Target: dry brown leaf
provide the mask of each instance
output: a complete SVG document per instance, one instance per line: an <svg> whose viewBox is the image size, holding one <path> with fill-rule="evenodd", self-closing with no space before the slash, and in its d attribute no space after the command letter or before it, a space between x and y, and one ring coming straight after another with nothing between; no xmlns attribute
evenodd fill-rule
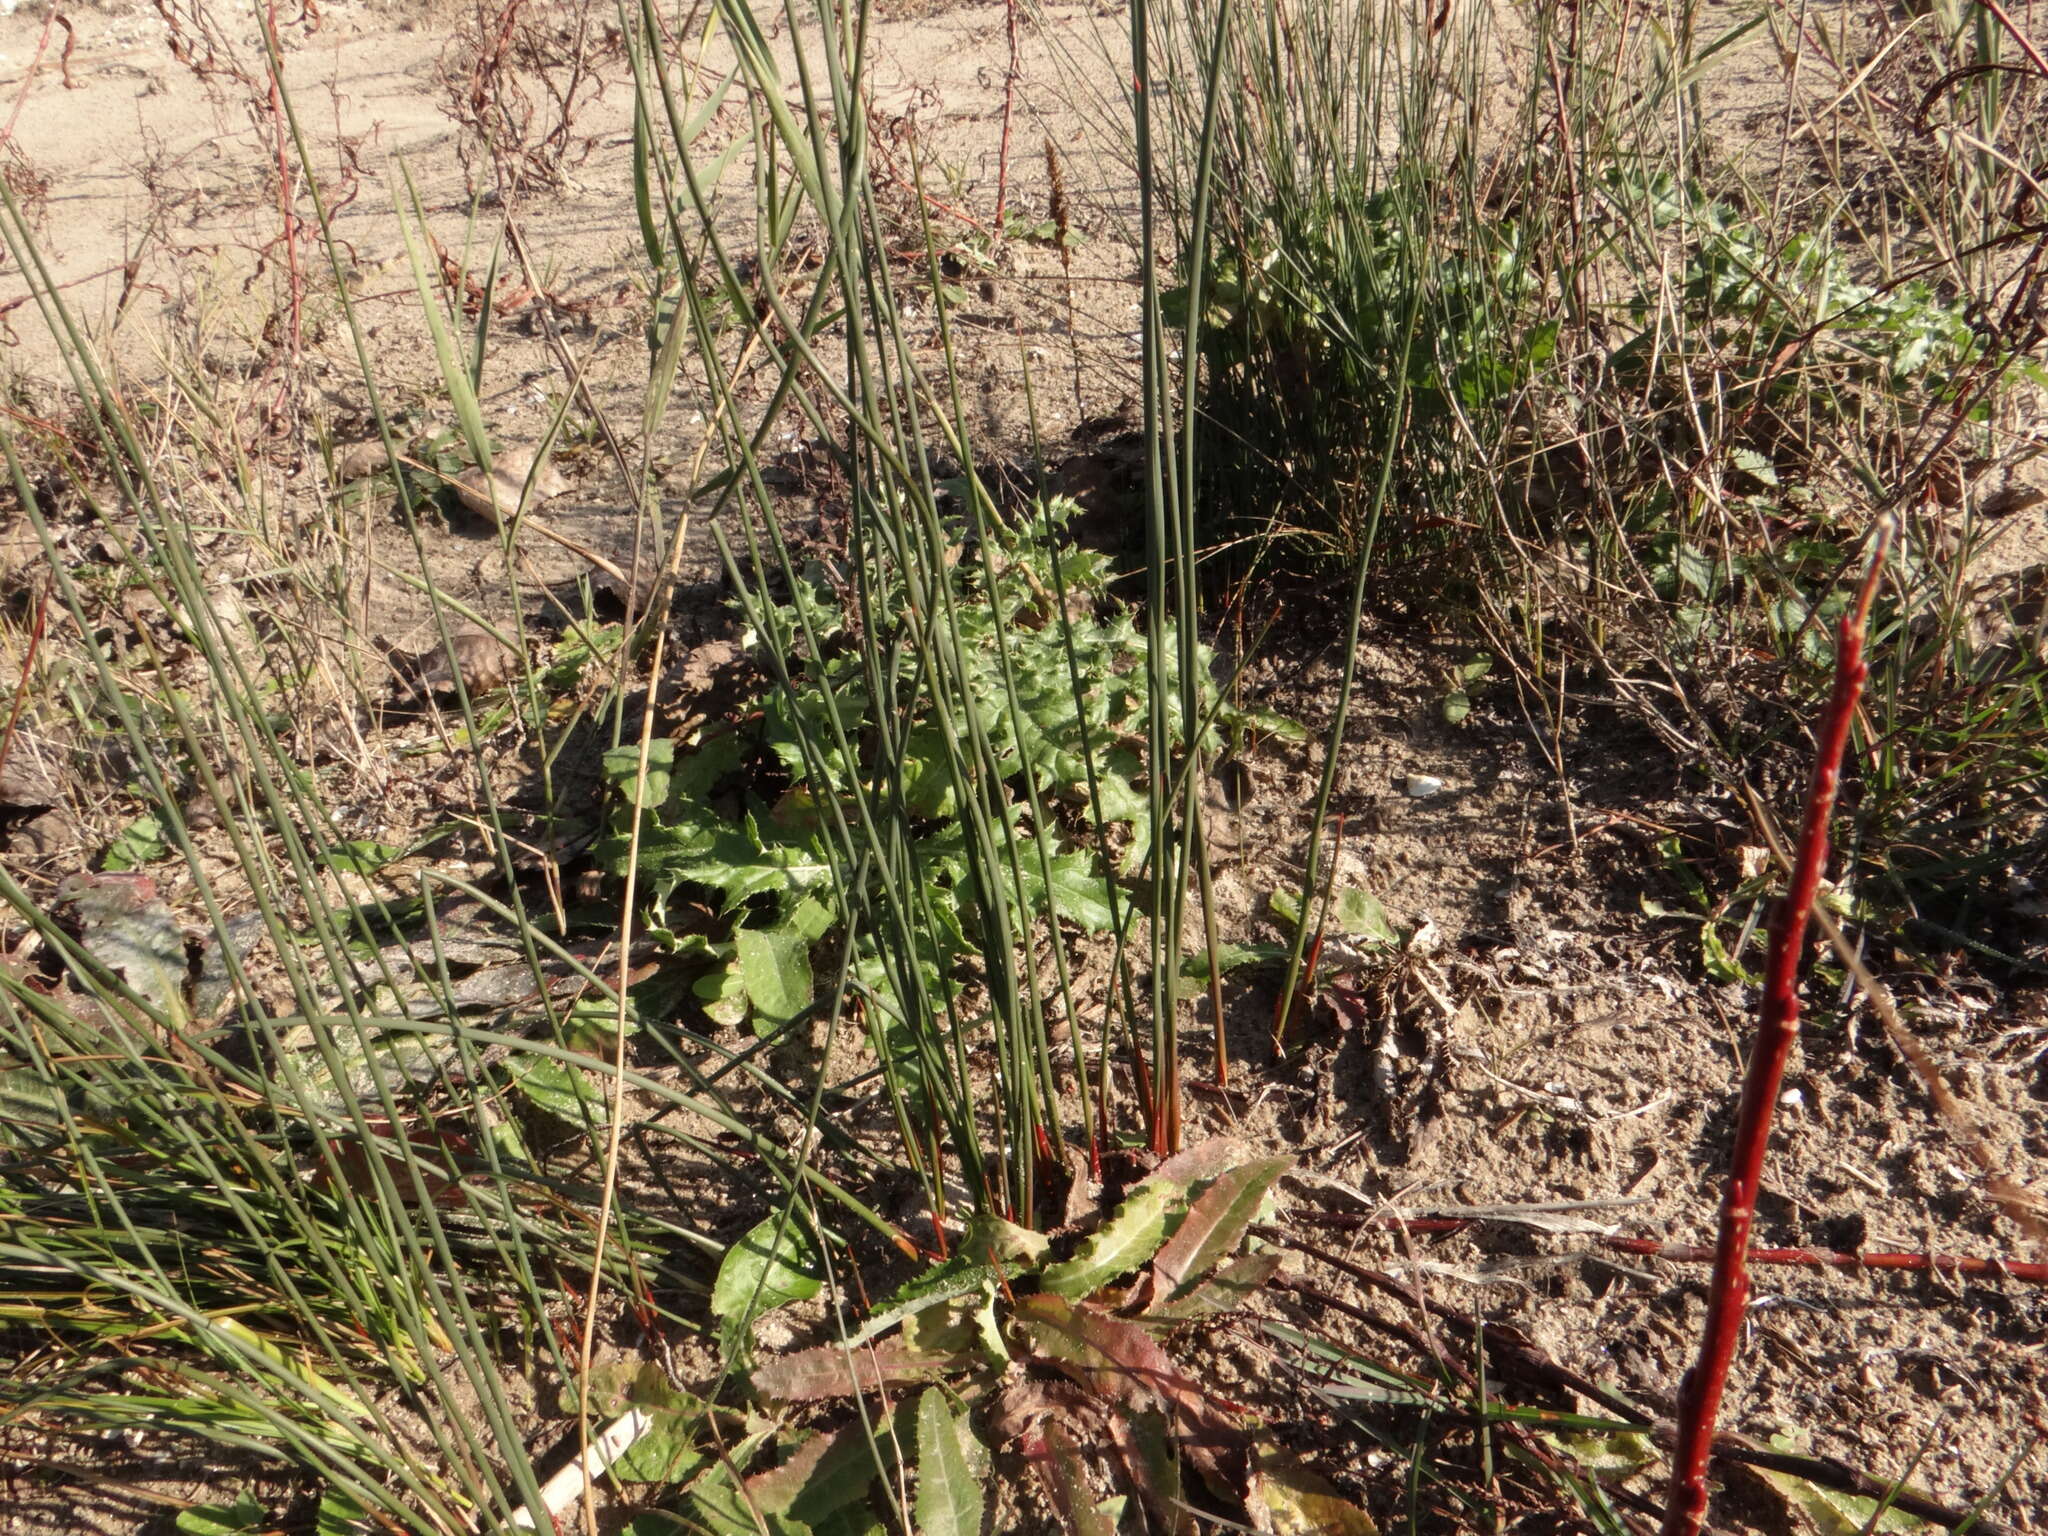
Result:
<svg viewBox="0 0 2048 1536"><path fill-rule="evenodd" d="M834 1344L793 1352L762 1363L753 1373L753 1386L762 1397L785 1402L814 1401L924 1381L936 1375L973 1367L980 1358L974 1354L929 1354L915 1350L903 1339L893 1338L849 1348Z"/></svg>
<svg viewBox="0 0 2048 1536"><path fill-rule="evenodd" d="M366 478L388 467L390 461L382 442L375 439L350 445L337 454L334 461L333 482L337 485L344 485Z"/></svg>
<svg viewBox="0 0 2048 1536"><path fill-rule="evenodd" d="M63 795L55 773L44 763L27 753L18 751L9 754L4 766L0 766L0 809L15 811L43 811L62 803Z"/></svg>
<svg viewBox="0 0 2048 1536"><path fill-rule="evenodd" d="M535 452L530 448L510 448L496 455L489 475L478 467L465 471L452 484L459 503L470 513L494 524L520 508L521 495L531 474L534 482L526 504L528 511L568 490L567 482L551 462L542 464L537 475L533 475Z"/></svg>
<svg viewBox="0 0 2048 1536"><path fill-rule="evenodd" d="M482 630L461 630L451 636L447 652L435 647L415 654L411 659L418 669L415 686L422 693L453 691L458 674L464 690L473 695L489 692L510 682L518 673L518 653L495 636Z"/></svg>

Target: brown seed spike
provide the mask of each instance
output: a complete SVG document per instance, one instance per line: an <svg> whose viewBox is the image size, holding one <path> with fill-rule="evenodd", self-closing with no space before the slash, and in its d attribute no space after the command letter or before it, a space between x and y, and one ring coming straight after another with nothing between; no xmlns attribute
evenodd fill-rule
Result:
<svg viewBox="0 0 2048 1536"><path fill-rule="evenodd" d="M1069 240L1070 218L1062 167L1054 142L1048 134L1044 141L1044 153L1050 189L1049 196L1049 208L1063 267L1070 265Z"/></svg>

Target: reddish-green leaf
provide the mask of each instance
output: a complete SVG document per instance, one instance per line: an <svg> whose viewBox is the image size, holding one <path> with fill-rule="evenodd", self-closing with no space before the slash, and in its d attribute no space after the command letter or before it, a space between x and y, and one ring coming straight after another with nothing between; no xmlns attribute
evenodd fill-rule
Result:
<svg viewBox="0 0 2048 1536"><path fill-rule="evenodd" d="M1067 1435L1055 1424L1048 1424L1043 1431L1044 1455L1035 1459L1048 1491L1070 1536L1116 1536L1117 1522L1110 1510L1098 1503L1081 1456Z"/></svg>
<svg viewBox="0 0 2048 1536"><path fill-rule="evenodd" d="M962 1450L962 1428L949 1407L945 1392L936 1386L925 1390L918 1407L918 1487L915 1510L920 1536L981 1536L987 1499Z"/></svg>
<svg viewBox="0 0 2048 1536"><path fill-rule="evenodd" d="M1042 1289L1074 1300L1088 1295L1115 1278L1139 1268L1158 1252L1180 1193L1171 1184L1147 1182L1134 1189L1106 1224L1084 1242L1071 1258L1047 1267L1042 1276Z"/></svg>
<svg viewBox="0 0 2048 1536"><path fill-rule="evenodd" d="M835 1432L813 1435L780 1465L745 1479L748 1501L763 1512L787 1516L811 1527L865 1499L877 1472L876 1449L859 1423ZM878 1439L886 1433L878 1426Z"/></svg>
<svg viewBox="0 0 2048 1536"><path fill-rule="evenodd" d="M1184 1196L1194 1186L1205 1183L1244 1163L1248 1155L1245 1146L1231 1138L1219 1137L1189 1147L1160 1163L1139 1186L1168 1185Z"/></svg>
<svg viewBox="0 0 2048 1536"><path fill-rule="evenodd" d="M1281 1265L1278 1253L1265 1252L1245 1255L1218 1270L1215 1274L1179 1298L1156 1302L1144 1312L1145 1320L1175 1323L1196 1321L1234 1311L1271 1280Z"/></svg>
<svg viewBox="0 0 2048 1536"><path fill-rule="evenodd" d="M1058 1296L1042 1294L1018 1299L1016 1315L1037 1354L1096 1393L1137 1410L1160 1403L1171 1415L1183 1451L1211 1481L1222 1481L1222 1457L1241 1448L1244 1439L1191 1380L1177 1372L1160 1347L1142 1327L1119 1319L1085 1303L1075 1303Z"/></svg>
<svg viewBox="0 0 2048 1536"><path fill-rule="evenodd" d="M1195 1202L1153 1262L1161 1289L1170 1301L1186 1295L1217 1263L1237 1249L1272 1185L1292 1164L1292 1158L1278 1157L1247 1163L1219 1176Z"/></svg>

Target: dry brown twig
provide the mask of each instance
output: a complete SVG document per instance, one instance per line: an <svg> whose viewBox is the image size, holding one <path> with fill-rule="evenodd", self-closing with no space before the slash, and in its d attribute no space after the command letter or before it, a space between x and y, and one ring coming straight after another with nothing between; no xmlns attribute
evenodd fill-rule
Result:
<svg viewBox="0 0 2048 1536"><path fill-rule="evenodd" d="M544 0L477 0L453 33L440 59L440 77L449 97L441 110L459 126L458 155L474 177L473 155L487 158L499 190L561 186L567 169L587 156L595 141L575 134L576 117L605 91L603 64L623 51L622 33L609 22L593 25L591 0L549 4Z"/></svg>

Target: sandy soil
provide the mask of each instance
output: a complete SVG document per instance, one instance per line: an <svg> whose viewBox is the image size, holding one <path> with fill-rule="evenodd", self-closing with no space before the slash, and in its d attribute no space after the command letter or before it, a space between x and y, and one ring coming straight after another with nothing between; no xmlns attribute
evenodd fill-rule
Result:
<svg viewBox="0 0 2048 1536"><path fill-rule="evenodd" d="M1270 1051L1271 982L1235 984L1230 995L1238 1089L1196 1100L1201 1129L1235 1133L1300 1158L1289 1196L1303 1209L1451 1214L1477 1207L1584 1202L1577 1224L1498 1220L1403 1251L1388 1233L1331 1236L1330 1247L1418 1275L1438 1300L1521 1327L1562 1362L1653 1404L1667 1404L1702 1315L1703 1269L1593 1251L1597 1232L1709 1242L1734 1109L1750 999L1703 980L1698 934L1659 849L1668 829L1724 830L1728 883L1740 858L1739 812L1617 709L1588 701L1558 741L1538 731L1499 669L1461 725L1446 724L1440 703L1475 644L1388 613L1372 627L1337 807L1346 817L1343 880L1373 892L1415 944L1407 963L1304 1024L1296 1054ZM172 59L164 20L148 5L72 10L76 47L60 72L61 31L37 65L40 7L0 18L0 113L15 110L20 185L65 296L138 393L157 388L171 359L197 359L223 379L238 420L255 421L281 376L274 317L288 254L275 245L274 153L233 89ZM501 318L481 393L492 431L511 443L538 439L559 383L543 330L555 327L603 409L637 421L648 304L630 209L630 92L615 83L579 116L568 185L500 202L472 182L444 104L448 14L335 1L290 29L289 69L385 389L403 407L435 399L439 384L391 206L409 165L432 230L449 252L484 251L509 217L523 233L550 315ZM1905 1472L1957 1505L1987 1494L2048 1413L2048 1289L2007 1281L1786 1270L1767 1271L1725 1418L1760 1438L1786 1431L1881 1478ZM1013 200L1043 216L1046 140L1056 145L1084 235L1069 282L1052 250L1013 241L977 284L960 329L979 430L1000 455L1028 449L1021 374L1034 369L1045 437L1108 524L1127 517L1114 420L1136 389L1133 255L1119 235L1129 189L1103 136L1058 102L1054 44L1076 51L1116 15L1062 6L1025 34L1009 184ZM1770 1246L1964 1253L2034 1259L1873 1019L1823 1006L1794 1063L1757 1235ZM993 207L1007 48L1001 6L894 10L875 35L875 80L895 168L915 149L972 225ZM1894 976L1911 1026L2017 1184L2048 1189L2048 991L1952 976ZM1271 939L1270 894L1297 882L1316 770L1313 753L1269 745L1247 761L1249 792L1218 843L1227 935ZM352 358L331 305L311 311L297 379L312 439L344 452L368 425ZM593 443L560 455L568 485L544 510L556 529L625 564L635 527L621 477ZM1338 669L1329 623L1306 616L1247 677L1257 701L1321 731ZM430 562L453 591L498 616L516 606L488 528L439 531ZM6 386L23 409L50 407L64 383L31 307L6 307ZM110 1492L104 1508L49 1504L0 1528L134 1531L159 1511ZM683 560L685 639L729 640L701 527ZM423 610L402 581L372 571L358 630L417 645ZM329 495L337 478L318 454L279 445L261 467L287 503ZM2001 1505L2012 1530L2041 1529L2048 1456L2035 1447ZM702 418L681 403L661 452L665 496L684 496ZM530 589L590 569L573 551L529 538ZM381 836L434 808L383 781ZM1754 1496L1728 1515L1748 1528L1790 1529L1784 1506ZM1250 1346L1222 1341L1216 1370L1249 1382L1267 1369ZM788 505L797 524L832 495L794 472ZM230 41L246 69L258 60L246 4ZM1730 81L1762 90L1753 53L1745 47ZM0 308L24 293L19 274L0 268ZM1758 785L1789 816L1790 776ZM78 828L78 857L111 827Z"/></svg>

